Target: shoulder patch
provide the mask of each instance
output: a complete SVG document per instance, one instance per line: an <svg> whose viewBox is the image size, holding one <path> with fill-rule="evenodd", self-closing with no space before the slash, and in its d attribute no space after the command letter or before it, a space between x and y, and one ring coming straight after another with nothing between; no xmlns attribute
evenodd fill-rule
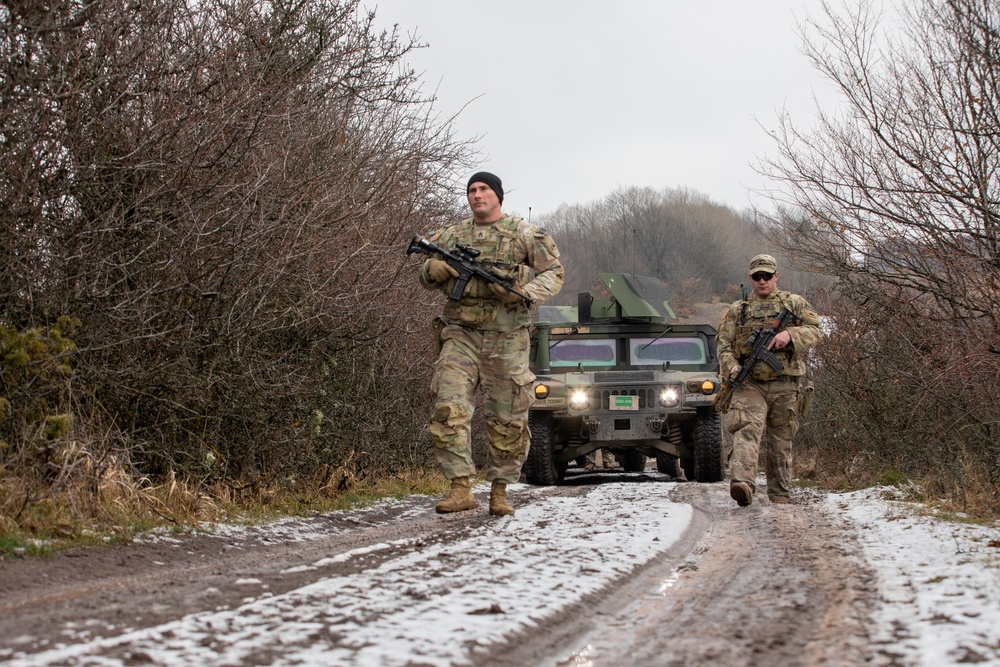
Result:
<svg viewBox="0 0 1000 667"><path fill-rule="evenodd" d="M550 256L558 258L560 256L559 251L552 237L550 236L542 230L539 230L534 233L534 243L541 245Z"/></svg>
<svg viewBox="0 0 1000 667"><path fill-rule="evenodd" d="M820 319L816 311L807 306L803 311L800 320L802 324L811 325L820 325Z"/></svg>
<svg viewBox="0 0 1000 667"><path fill-rule="evenodd" d="M724 311L720 320L720 326L724 323L729 320L735 321L737 313L742 302L743 301L737 301L733 303Z"/></svg>

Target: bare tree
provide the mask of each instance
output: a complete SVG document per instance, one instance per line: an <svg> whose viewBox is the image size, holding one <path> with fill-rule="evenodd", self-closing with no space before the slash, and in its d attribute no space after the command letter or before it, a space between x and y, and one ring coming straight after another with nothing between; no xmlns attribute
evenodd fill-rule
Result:
<svg viewBox="0 0 1000 667"><path fill-rule="evenodd" d="M807 131L799 128L785 115L774 134L779 155L761 167L780 184L773 194L779 210L773 235L803 264L837 277L839 285L826 304L834 333L831 344L819 350L819 372L831 393L811 442L854 470L853 461L870 459L876 472L892 468L925 478L935 493L951 493L965 501L971 489L996 509L1000 481L1000 452L995 405L1000 395L993 380L1000 372L1000 261L997 224L1000 211L1000 87L1000 6L987 0L923 0L892 13L878 13L871 2L837 11L826 5L824 18L807 23L806 52L816 67L839 88L844 106L836 113L822 113Z"/></svg>
<svg viewBox="0 0 1000 667"><path fill-rule="evenodd" d="M839 87L846 105L838 115L820 113L815 130L801 131L785 116L775 134L780 157L763 165L765 172L788 187L774 196L789 205L783 222L795 229L794 250L803 259L844 280L875 280L932 296L943 313L987 320L992 330L997 328L1000 269L997 220L1000 189L1000 124L997 79L1000 11L994 2L971 0L926 0L911 6L883 32L884 20L867 1L853 14L838 14L826 5L826 24L809 23L816 35L805 47L815 66Z"/></svg>

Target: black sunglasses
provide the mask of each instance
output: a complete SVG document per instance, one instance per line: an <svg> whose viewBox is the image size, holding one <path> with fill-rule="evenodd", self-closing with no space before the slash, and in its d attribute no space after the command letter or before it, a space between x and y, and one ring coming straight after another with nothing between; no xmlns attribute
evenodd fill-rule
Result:
<svg viewBox="0 0 1000 667"><path fill-rule="evenodd" d="M760 280L768 281L772 279L775 273L763 272L756 272L751 275L752 281L762 281Z"/></svg>

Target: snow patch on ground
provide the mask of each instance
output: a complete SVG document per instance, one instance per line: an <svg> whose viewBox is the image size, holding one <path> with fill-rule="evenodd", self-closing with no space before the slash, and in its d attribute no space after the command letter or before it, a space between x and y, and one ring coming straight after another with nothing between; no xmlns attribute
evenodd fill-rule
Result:
<svg viewBox="0 0 1000 667"><path fill-rule="evenodd" d="M925 506L895 500L895 489L875 488L851 493L828 495L827 502L834 510L849 517L857 527L866 559L878 575L881 604L874 614L877 625L873 633L874 640L883 645L884 653L897 657L893 664L933 667L973 663L1000 666L1000 525L986 526L946 521L928 515Z"/></svg>
<svg viewBox="0 0 1000 667"><path fill-rule="evenodd" d="M399 666L475 664L478 650L540 623L667 550L689 525L693 508L666 500L673 483L604 483L582 497L550 497L533 487L514 487L535 502L518 507L516 516L494 520L458 541L442 544L412 538L336 553L287 571L316 570L317 582L278 596L265 590L236 609L193 614L173 622L107 639L92 636L85 642L30 655L12 651L0 657L9 665L232 665L262 661L273 665L315 664ZM858 533L865 559L877 573L880 604L872 612L871 636L880 653L896 666L919 667L974 664L1000 667L1000 525L986 526L946 521L928 514L924 506L898 501L891 488L826 495L826 506L833 514L847 518ZM212 533L245 543L310 540L329 535L300 520L291 519L260 527L214 527ZM332 564L383 558L390 547L399 555L358 574L323 577L324 568ZM550 520L560 508L580 521ZM254 578L237 582L266 589L267 585ZM90 635L84 627L71 629L78 638ZM351 514L364 526L365 512ZM427 514L426 506L407 511Z"/></svg>
<svg viewBox="0 0 1000 667"><path fill-rule="evenodd" d="M289 517L264 524L256 525L244 525L204 522L193 532L210 535L228 541L230 548L242 548L247 544L283 544L311 541L345 531L326 525L318 528L316 522L296 517ZM171 528L162 528L149 531L133 539L136 544L149 543L162 543L180 547L184 545L183 539L178 538ZM398 501L387 499L362 508L333 513L348 516L358 526L366 526L366 514L377 514ZM399 520L406 520L413 516L427 513L424 507L413 507L400 513Z"/></svg>
<svg viewBox="0 0 1000 667"><path fill-rule="evenodd" d="M667 550L682 534L692 518L692 507L667 501L665 497L675 484L603 484L584 497L545 497L455 543L441 544L413 542L410 552L356 575L329 577L282 595L249 601L236 609L192 615L170 623L117 637L53 650L8 662L12 666L62 664L126 665L137 659L156 665L218 665L247 664L267 650L269 665L315 664L401 666L413 664L448 666L474 662L476 650L539 623ZM378 545L330 557L362 558L380 550ZM553 515L579 517L579 522L551 521ZM322 570L325 558L311 565Z"/></svg>

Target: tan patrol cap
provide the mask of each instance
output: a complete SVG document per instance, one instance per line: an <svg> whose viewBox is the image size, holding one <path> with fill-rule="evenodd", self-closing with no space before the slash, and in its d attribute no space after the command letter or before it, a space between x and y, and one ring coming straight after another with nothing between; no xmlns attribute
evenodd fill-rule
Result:
<svg viewBox="0 0 1000 667"><path fill-rule="evenodd" d="M751 275L758 271L773 273L777 273L777 266L776 261L773 256L765 254L761 254L756 256L750 261L748 275Z"/></svg>

